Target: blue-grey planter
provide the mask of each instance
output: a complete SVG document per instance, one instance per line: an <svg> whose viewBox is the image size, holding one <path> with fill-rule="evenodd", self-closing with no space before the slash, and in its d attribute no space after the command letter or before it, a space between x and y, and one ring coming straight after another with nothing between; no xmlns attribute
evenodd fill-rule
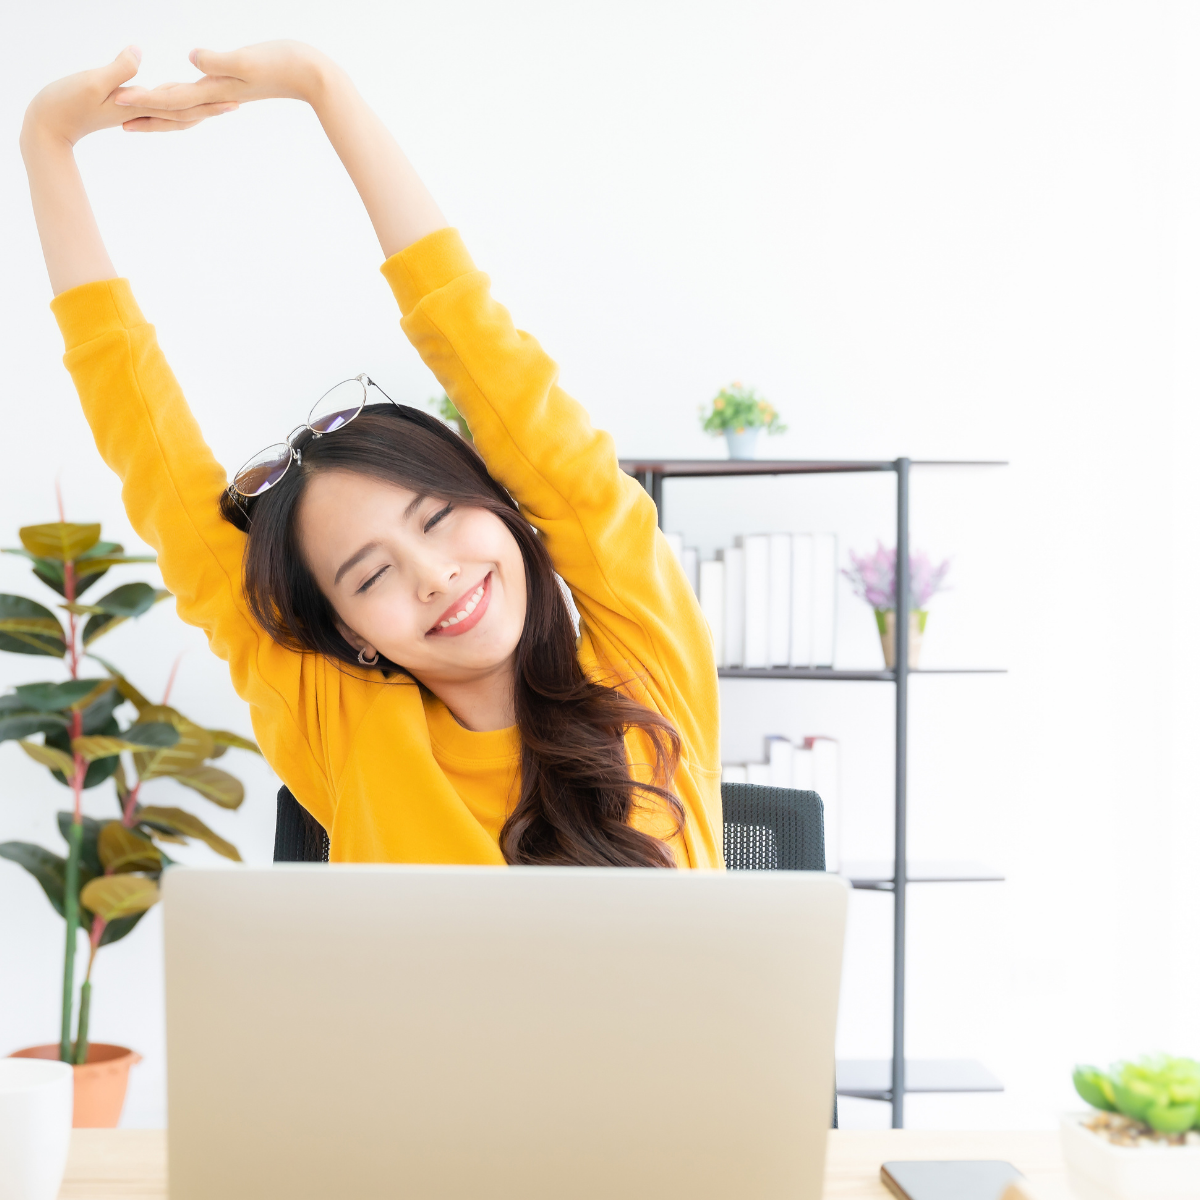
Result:
<svg viewBox="0 0 1200 1200"><path fill-rule="evenodd" d="M741 432L728 428L724 431L730 460L751 460L756 458L756 445L760 430L756 427L744 428Z"/></svg>

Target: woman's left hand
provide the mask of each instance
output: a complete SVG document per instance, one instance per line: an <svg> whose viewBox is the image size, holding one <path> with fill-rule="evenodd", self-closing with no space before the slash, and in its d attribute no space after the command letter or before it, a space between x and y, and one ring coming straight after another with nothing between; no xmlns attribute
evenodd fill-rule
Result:
<svg viewBox="0 0 1200 1200"><path fill-rule="evenodd" d="M274 41L249 46L225 53L201 49L193 50L188 59L205 74L201 79L188 83L168 83L154 89L120 88L114 104L159 111L163 116L139 116L125 123L124 128L131 131L157 131L172 123L170 114L202 104L242 103L248 101L275 98L288 98L311 102L325 75L334 66L330 60L312 47L296 41Z"/></svg>

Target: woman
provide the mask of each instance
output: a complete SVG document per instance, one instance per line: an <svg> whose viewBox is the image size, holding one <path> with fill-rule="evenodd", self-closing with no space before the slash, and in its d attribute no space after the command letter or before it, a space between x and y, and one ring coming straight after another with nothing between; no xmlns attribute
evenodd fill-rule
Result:
<svg viewBox="0 0 1200 1200"><path fill-rule="evenodd" d="M330 835L331 860L704 867L722 865L716 670L706 622L657 525L652 501L619 468L611 441L556 384L557 368L531 337L518 332L395 142L337 66L308 46L278 41L228 53L192 52L203 79L149 90L122 86L137 73L140 54L131 46L108 66L60 80L38 94L27 113L20 141L70 370L101 453L119 476L132 525L159 553L162 573L184 619L203 628L250 708L258 740L271 766ZM252 459L228 488L124 279L116 279L74 161L72 145L88 132L117 125L132 131L178 131L251 100L285 96L311 104L364 202L386 258L382 269L400 305L403 329L469 424L478 453L437 420L390 402L364 375L337 388L286 443ZM578 639L554 572L568 585L581 617Z"/></svg>

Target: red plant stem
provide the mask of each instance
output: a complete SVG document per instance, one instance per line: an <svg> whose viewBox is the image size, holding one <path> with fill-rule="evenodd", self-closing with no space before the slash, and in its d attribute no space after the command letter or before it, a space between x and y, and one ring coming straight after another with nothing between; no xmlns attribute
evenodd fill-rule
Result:
<svg viewBox="0 0 1200 1200"><path fill-rule="evenodd" d="M122 823L127 828L131 828L135 823L135 816L138 805L138 796L141 784L140 779L128 793L124 801Z"/></svg>
<svg viewBox="0 0 1200 1200"><path fill-rule="evenodd" d="M82 821L81 801L84 782L88 766L82 756L77 753L74 756L74 773L72 779L72 787L74 798L74 823L78 824ZM71 730L72 741L82 736L82 713L77 711L72 713Z"/></svg>
<svg viewBox="0 0 1200 1200"><path fill-rule="evenodd" d="M93 961L106 925L105 919L94 913L92 920L92 926L90 936L90 953L85 980L89 980Z"/></svg>
<svg viewBox="0 0 1200 1200"><path fill-rule="evenodd" d="M69 613L69 671L72 679L78 678L79 659L77 629L77 617L75 613ZM73 561L66 561L64 565L64 591L68 604L74 604L76 599L76 583L75 570Z"/></svg>
<svg viewBox="0 0 1200 1200"><path fill-rule="evenodd" d="M168 677L162 701L163 706L167 706L180 664L186 651L179 654L175 660Z"/></svg>

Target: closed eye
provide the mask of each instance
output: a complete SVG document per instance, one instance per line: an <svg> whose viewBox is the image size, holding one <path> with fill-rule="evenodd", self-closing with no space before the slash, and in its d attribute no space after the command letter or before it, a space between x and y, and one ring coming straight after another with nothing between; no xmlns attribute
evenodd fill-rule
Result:
<svg viewBox="0 0 1200 1200"><path fill-rule="evenodd" d="M427 533L452 511L453 507L453 503L447 503L444 507L432 516L426 523L423 528L423 532Z"/></svg>
<svg viewBox="0 0 1200 1200"><path fill-rule="evenodd" d="M362 594L381 578L389 567L386 565L379 569L376 573L363 583L360 587L356 589L356 594Z"/></svg>

